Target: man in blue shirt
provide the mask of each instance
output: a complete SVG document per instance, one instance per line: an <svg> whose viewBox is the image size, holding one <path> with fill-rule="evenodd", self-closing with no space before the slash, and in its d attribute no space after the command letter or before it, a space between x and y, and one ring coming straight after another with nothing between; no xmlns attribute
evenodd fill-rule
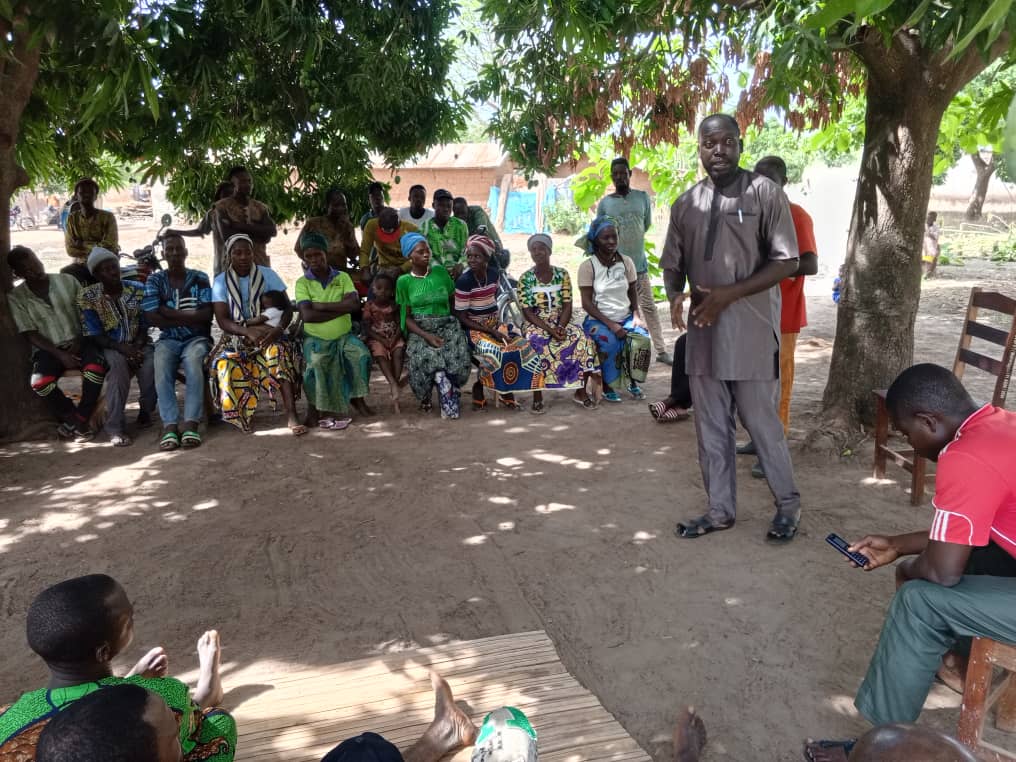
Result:
<svg viewBox="0 0 1016 762"><path fill-rule="evenodd" d="M652 209L648 193L630 188L632 172L627 158L619 157L611 162L611 177L616 191L600 200L596 212L597 216L604 215L615 219L618 236L618 251L632 260L635 265L637 278L636 285L639 307L657 353L657 361L672 366L673 359L664 342L662 328L657 312L652 285L648 272L648 262L645 250L645 234L652 222Z"/></svg>
<svg viewBox="0 0 1016 762"><path fill-rule="evenodd" d="M164 254L168 269L153 273L146 282L142 306L147 323L160 328L160 337L154 349L155 380L160 418L163 424L163 434L159 445L162 450L174 450L180 447L193 448L202 444L198 429L204 406L205 374L204 363L211 346L210 331L212 315L210 282L205 273L184 267L188 253L181 235L171 234L165 238ZM176 375L182 363L185 382L184 419L182 435L178 430L179 410L176 397Z"/></svg>

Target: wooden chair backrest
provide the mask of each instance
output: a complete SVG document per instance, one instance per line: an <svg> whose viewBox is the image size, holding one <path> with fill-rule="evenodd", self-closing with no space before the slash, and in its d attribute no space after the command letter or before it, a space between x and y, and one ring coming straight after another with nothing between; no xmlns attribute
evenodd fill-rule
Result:
<svg viewBox="0 0 1016 762"><path fill-rule="evenodd" d="M987 291L975 286L971 291L965 322L954 364L953 373L961 380L966 366L972 366L990 374L996 378L991 404L1005 408L1016 352L1016 299L994 291ZM989 310L1008 317L1008 331L978 321L980 310ZM996 359L970 349L974 337L1002 348L1001 358Z"/></svg>

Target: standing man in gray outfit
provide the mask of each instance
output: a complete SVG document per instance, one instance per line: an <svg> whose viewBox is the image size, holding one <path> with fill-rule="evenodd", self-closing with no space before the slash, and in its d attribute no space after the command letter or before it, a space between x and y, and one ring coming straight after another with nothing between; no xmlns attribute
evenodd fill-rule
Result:
<svg viewBox="0 0 1016 762"><path fill-rule="evenodd" d="M767 178L739 167L742 143L737 122L727 114L707 116L698 129L699 157L708 176L674 202L661 261L675 328L684 329L683 294L686 279L692 285L686 363L694 409L700 461L709 510L700 517L677 524L676 534L689 539L734 526L736 515L735 410L750 433L775 500L776 512L766 535L770 540L787 541L796 535L800 514L800 501L784 431L777 412L780 324L780 292L777 284L797 270L798 246L788 202L781 188Z"/></svg>

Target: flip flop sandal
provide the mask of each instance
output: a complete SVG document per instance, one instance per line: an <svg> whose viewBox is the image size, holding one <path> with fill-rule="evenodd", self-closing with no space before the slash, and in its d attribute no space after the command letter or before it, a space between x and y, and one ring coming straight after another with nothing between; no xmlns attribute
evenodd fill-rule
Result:
<svg viewBox="0 0 1016 762"><path fill-rule="evenodd" d="M633 384L628 387L628 393L632 395L633 399L638 400L643 400L647 397L639 386Z"/></svg>
<svg viewBox="0 0 1016 762"><path fill-rule="evenodd" d="M115 447L127 447L132 445L133 443L132 439L128 436L124 434L115 434L110 437L111 444Z"/></svg>
<svg viewBox="0 0 1016 762"><path fill-rule="evenodd" d="M665 402L661 401L656 403L649 403L648 408L653 418L657 420L669 410Z"/></svg>
<svg viewBox="0 0 1016 762"><path fill-rule="evenodd" d="M815 757L813 752L813 748L820 749L833 749L840 748L844 750L844 755L848 757L856 744L856 739L848 740L830 740L808 741L804 744L803 750L804 758L809 762L815 762Z"/></svg>
<svg viewBox="0 0 1016 762"><path fill-rule="evenodd" d="M788 542L794 538L798 530L798 523L786 517L776 516L771 523L766 535L767 540L778 542Z"/></svg>
<svg viewBox="0 0 1016 762"><path fill-rule="evenodd" d="M159 447L160 451L171 451L180 448L181 444L180 437L178 433L174 431L169 431L164 433L160 440Z"/></svg>
<svg viewBox="0 0 1016 762"><path fill-rule="evenodd" d="M573 396L571 398L574 403L584 408L589 409L594 409L596 406L595 402L588 396L584 399L580 399Z"/></svg>
<svg viewBox="0 0 1016 762"><path fill-rule="evenodd" d="M615 403L621 403L622 399L620 395L616 392L612 390L612 391L604 393L602 399L608 402Z"/></svg>
<svg viewBox="0 0 1016 762"><path fill-rule="evenodd" d="M75 438L76 432L75 427L67 423L61 423L57 429L57 434L59 438L69 440Z"/></svg>
<svg viewBox="0 0 1016 762"><path fill-rule="evenodd" d="M472 407L473 411L485 411L487 408L487 401L485 400L472 399Z"/></svg>
<svg viewBox="0 0 1016 762"><path fill-rule="evenodd" d="M336 420L332 417L325 417L319 419L318 423L318 427L324 429L333 429Z"/></svg>
<svg viewBox="0 0 1016 762"><path fill-rule="evenodd" d="M420 403L419 408L420 412L425 413L430 413L433 408L433 402L428 400Z"/></svg>
<svg viewBox="0 0 1016 762"><path fill-rule="evenodd" d="M289 428L293 435L298 437L305 435L308 431L307 427L302 424L290 425Z"/></svg>
<svg viewBox="0 0 1016 762"><path fill-rule="evenodd" d="M729 523L720 525L713 524L707 516L703 516L685 523L678 523L675 529L675 533L678 537L690 539L694 539L715 532L728 530L734 526L735 522L731 520Z"/></svg>
<svg viewBox="0 0 1016 762"><path fill-rule="evenodd" d="M684 408L668 408L657 418L657 422L664 423L675 421L687 420L691 415Z"/></svg>
<svg viewBox="0 0 1016 762"><path fill-rule="evenodd" d="M183 448L188 449L192 449L201 446L202 442L202 438L198 431L188 430L182 433L180 441Z"/></svg>
<svg viewBox="0 0 1016 762"><path fill-rule="evenodd" d="M338 431L346 429L350 424L352 419L348 418L338 419L330 418L330 425L326 426L321 426L322 428L326 428L330 430L336 430Z"/></svg>
<svg viewBox="0 0 1016 762"><path fill-rule="evenodd" d="M545 413L544 403L541 401L537 402L533 402L530 410L533 415L541 415Z"/></svg>

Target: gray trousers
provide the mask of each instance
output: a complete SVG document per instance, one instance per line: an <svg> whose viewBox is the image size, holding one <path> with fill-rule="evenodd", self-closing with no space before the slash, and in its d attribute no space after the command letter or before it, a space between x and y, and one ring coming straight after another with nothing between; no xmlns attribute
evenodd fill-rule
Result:
<svg viewBox="0 0 1016 762"><path fill-rule="evenodd" d="M958 584L950 588L923 580L908 581L897 591L889 608L880 638L865 678L855 699L855 707L873 725L915 722L920 714L943 656L960 638L979 636L1009 643L1016 643L1016 578L964 575Z"/></svg>
<svg viewBox="0 0 1016 762"><path fill-rule="evenodd" d="M125 429L125 406L128 399L132 372L126 357L115 349L104 349L104 356L108 369L105 377L104 386L107 416L104 428L108 435L123 434ZM151 414L155 409L157 400L154 375L154 351L151 343L144 347L144 360L140 368L135 371L137 377L139 390L139 402L141 411Z"/></svg>
<svg viewBox="0 0 1016 762"><path fill-rule="evenodd" d="M779 380L727 381L701 375L690 375L689 380L698 444L699 460L709 506L708 515L713 524L726 524L736 519L736 469L735 410L755 444L779 515L788 517L796 522L800 515L800 496L795 483L789 450L778 411Z"/></svg>
<svg viewBox="0 0 1016 762"><path fill-rule="evenodd" d="M665 353L668 349L663 337L663 332L653 293L652 283L648 272L637 274L636 289L639 308L657 354Z"/></svg>

